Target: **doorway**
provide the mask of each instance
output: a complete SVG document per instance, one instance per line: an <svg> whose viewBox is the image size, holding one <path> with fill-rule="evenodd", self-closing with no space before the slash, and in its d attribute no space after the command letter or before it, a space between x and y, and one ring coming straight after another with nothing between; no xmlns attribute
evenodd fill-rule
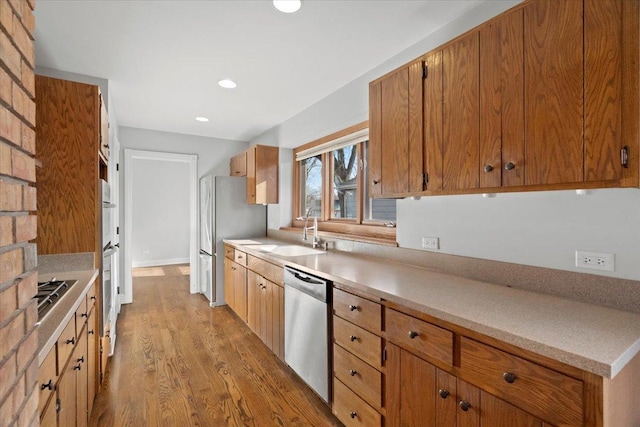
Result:
<svg viewBox="0 0 640 427"><path fill-rule="evenodd" d="M138 266L149 265L156 263L179 263L188 261L191 273L189 283L191 293L198 293L197 245L197 156L193 155L125 149L124 156L125 170L124 168L125 189L124 212L125 216L124 227L124 278L122 303L131 303L133 299L133 288L132 273L134 254L136 257ZM152 228L143 231L160 238L171 238L163 227L163 222L166 218L161 213L170 214L183 209L189 225L184 228L188 235L188 259L171 257L167 252L153 255L154 248L159 248L164 245L151 242L148 249L135 248L143 254L134 253L134 224L136 203L141 204L146 210L153 202L154 206L161 202L161 207L145 211L145 220ZM172 205L170 201L162 200L163 189L170 187L172 182L170 178L171 171L183 170L186 176L184 184L188 187L183 194L188 207ZM134 189L140 188L142 184L146 191L139 194L134 200ZM142 174L136 173L143 169L147 171L157 171ZM163 252L160 248L157 252Z"/></svg>

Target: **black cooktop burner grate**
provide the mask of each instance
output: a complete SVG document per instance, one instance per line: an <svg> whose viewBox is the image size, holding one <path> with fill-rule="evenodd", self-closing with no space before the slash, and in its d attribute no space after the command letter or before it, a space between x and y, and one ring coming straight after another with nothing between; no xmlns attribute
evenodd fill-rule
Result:
<svg viewBox="0 0 640 427"><path fill-rule="evenodd" d="M62 296L76 281L69 281L57 280L54 278L45 282L39 282L37 293L35 297L38 302L38 318L42 319L49 310L59 301Z"/></svg>

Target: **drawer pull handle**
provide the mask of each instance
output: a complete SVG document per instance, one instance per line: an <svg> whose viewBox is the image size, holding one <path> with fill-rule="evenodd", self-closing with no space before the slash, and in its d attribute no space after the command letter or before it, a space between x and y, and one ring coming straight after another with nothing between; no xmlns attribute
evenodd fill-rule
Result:
<svg viewBox="0 0 640 427"><path fill-rule="evenodd" d="M511 384L515 382L516 376L516 375L512 373L507 372L503 374L503 378L507 383Z"/></svg>
<svg viewBox="0 0 640 427"><path fill-rule="evenodd" d="M357 373L357 371L352 369L350 370L349 371L350 376L352 376L352 377L356 375Z"/></svg>
<svg viewBox="0 0 640 427"><path fill-rule="evenodd" d="M81 317L87 318L88 316L88 314L87 313L83 313L82 312Z"/></svg>
<svg viewBox="0 0 640 427"><path fill-rule="evenodd" d="M350 416L353 420L354 419L357 417L357 413L352 411L351 413L350 411Z"/></svg>
<svg viewBox="0 0 640 427"><path fill-rule="evenodd" d="M408 335L410 339L413 339L418 336L418 332L413 331L409 331Z"/></svg>
<svg viewBox="0 0 640 427"><path fill-rule="evenodd" d="M74 345L75 343L75 337L74 337L72 338L71 338L67 340L66 339L66 344L70 344Z"/></svg>
<svg viewBox="0 0 640 427"><path fill-rule="evenodd" d="M47 389L48 388L49 390L53 390L53 383L51 378L48 383L44 384L41 384L40 389L41 390Z"/></svg>
<svg viewBox="0 0 640 427"><path fill-rule="evenodd" d="M93 335L94 334L94 330L88 330L88 332L86 332L90 335Z"/></svg>
<svg viewBox="0 0 640 427"><path fill-rule="evenodd" d="M90 299L95 301L96 300L96 296L94 295L95 296L91 296Z"/></svg>
<svg viewBox="0 0 640 427"><path fill-rule="evenodd" d="M470 408L471 406L469 402L465 401L460 401L459 403L459 407L460 407L462 411L467 412Z"/></svg>
<svg viewBox="0 0 640 427"><path fill-rule="evenodd" d="M81 370L81 365L79 364L74 366L73 365L73 370Z"/></svg>
<svg viewBox="0 0 640 427"><path fill-rule="evenodd" d="M506 164L505 167L506 170L512 170L516 167L514 163L510 162Z"/></svg>
<svg viewBox="0 0 640 427"><path fill-rule="evenodd" d="M77 359L77 362L83 363L84 361L84 356L81 356L81 357Z"/></svg>
<svg viewBox="0 0 640 427"><path fill-rule="evenodd" d="M446 399L450 394L450 392L449 391L444 389L440 389L438 393L439 393L439 395L442 399Z"/></svg>
<svg viewBox="0 0 640 427"><path fill-rule="evenodd" d="M351 342L353 342L357 340L357 337L352 335L349 337L349 338Z"/></svg>
<svg viewBox="0 0 640 427"><path fill-rule="evenodd" d="M349 305L349 309L350 311L354 311L357 310L358 307L355 305Z"/></svg>

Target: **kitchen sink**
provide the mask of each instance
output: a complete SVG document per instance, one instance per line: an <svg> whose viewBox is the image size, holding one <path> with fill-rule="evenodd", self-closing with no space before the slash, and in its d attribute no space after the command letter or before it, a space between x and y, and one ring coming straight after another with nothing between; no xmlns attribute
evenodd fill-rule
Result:
<svg viewBox="0 0 640 427"><path fill-rule="evenodd" d="M288 256L294 257L296 256L317 255L327 253L325 251L304 246L296 245L247 245L247 249L248 248L265 252L269 252L275 255L283 256L287 257Z"/></svg>

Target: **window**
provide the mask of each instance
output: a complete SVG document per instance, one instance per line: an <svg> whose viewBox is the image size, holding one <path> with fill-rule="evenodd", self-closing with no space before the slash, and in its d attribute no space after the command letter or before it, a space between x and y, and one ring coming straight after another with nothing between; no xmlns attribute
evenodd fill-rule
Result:
<svg viewBox="0 0 640 427"><path fill-rule="evenodd" d="M309 216L318 218L320 230L368 236L395 241L396 199L373 199L369 197L367 182L368 134L367 121L358 125L295 149L295 179L296 185L294 191L294 226L301 227L305 221L300 219Z"/></svg>

